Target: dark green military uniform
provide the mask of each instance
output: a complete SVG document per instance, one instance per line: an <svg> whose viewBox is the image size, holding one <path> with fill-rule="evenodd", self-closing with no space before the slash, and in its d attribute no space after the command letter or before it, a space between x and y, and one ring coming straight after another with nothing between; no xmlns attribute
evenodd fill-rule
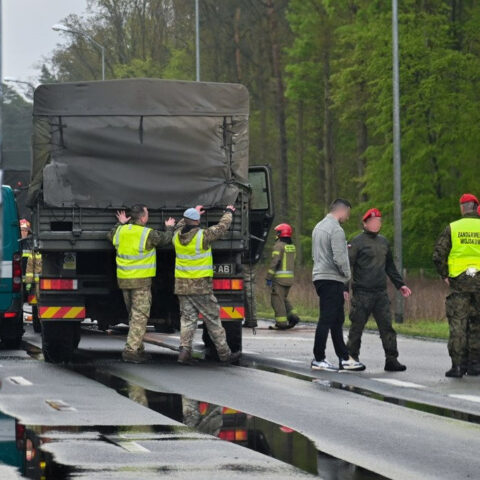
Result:
<svg viewBox="0 0 480 480"><path fill-rule="evenodd" d="M347 346L350 354L353 358L358 358L360 351L362 333L370 315L373 315L378 327L387 361L396 359L398 355L396 333L392 326L390 303L387 291L387 275L397 289L404 287L404 282L394 263L390 246L386 238L381 235L371 232L365 231L353 239L349 245L349 256L350 264L353 274L352 288L353 292L350 316L351 324Z"/></svg>
<svg viewBox="0 0 480 480"><path fill-rule="evenodd" d="M271 300L271 304L275 314L276 325L281 328L287 326L292 316L296 316L295 310L287 298L291 287L294 282L294 270L296 253L295 246L291 243L291 239L281 238L274 245L270 267L267 273L267 280L272 280Z"/></svg>
<svg viewBox="0 0 480 480"><path fill-rule="evenodd" d="M446 313L449 324L450 336L449 334L448 350L454 366L471 367L480 373L480 273L470 276L465 272L453 278L449 274L448 260L452 247L451 228L449 224L438 239L434 250L433 259L438 272L444 279L449 278L450 292L446 299ZM480 222L480 218L476 212L464 214L464 218L475 218Z"/></svg>

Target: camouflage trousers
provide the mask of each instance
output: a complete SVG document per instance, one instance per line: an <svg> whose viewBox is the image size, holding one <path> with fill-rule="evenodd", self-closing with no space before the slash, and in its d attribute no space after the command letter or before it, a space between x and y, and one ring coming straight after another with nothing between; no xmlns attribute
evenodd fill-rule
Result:
<svg viewBox="0 0 480 480"><path fill-rule="evenodd" d="M210 337L216 348L219 358L223 361L229 358L231 351L227 343L225 331L221 323L220 314L220 308L216 297L211 293L206 295L178 295L180 306L181 319L180 346L192 352L193 339L196 331L199 314L201 314L203 320Z"/></svg>
<svg viewBox="0 0 480 480"><path fill-rule="evenodd" d="M134 352L143 352L144 350L143 339L146 332L147 323L149 319L152 300L151 286L133 289L124 289L122 290L125 303L129 316L129 330L127 340L125 347L125 351Z"/></svg>
<svg viewBox="0 0 480 480"><path fill-rule="evenodd" d="M449 334L448 348L450 356L454 365L461 366L466 366L473 363L480 364L480 293L452 291L447 297L446 302L446 313L449 324L450 336Z"/></svg>
<svg viewBox="0 0 480 480"><path fill-rule="evenodd" d="M291 286L285 286L281 285L274 281L272 285L271 294L271 304L274 311L276 324L284 324L288 322L288 315L296 313L293 307L287 298L290 290Z"/></svg>
<svg viewBox="0 0 480 480"><path fill-rule="evenodd" d="M250 265L243 265L243 277L244 281L245 301L245 325L252 327L257 327L257 304L256 297L255 293L256 277L255 267Z"/></svg>
<svg viewBox="0 0 480 480"><path fill-rule="evenodd" d="M392 325L390 302L387 291L377 292L354 292L352 297L350 314L351 326L349 332L347 346L349 354L357 359L360 353L361 339L364 329L370 315L372 315L377 325L387 360L398 358L397 341L396 333Z"/></svg>

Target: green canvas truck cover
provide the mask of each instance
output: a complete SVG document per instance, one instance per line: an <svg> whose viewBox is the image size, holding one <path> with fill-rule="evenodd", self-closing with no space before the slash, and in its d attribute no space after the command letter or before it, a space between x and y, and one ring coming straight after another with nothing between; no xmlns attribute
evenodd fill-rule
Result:
<svg viewBox="0 0 480 480"><path fill-rule="evenodd" d="M249 98L246 88L238 84L173 81L153 79L128 79L100 82L88 82L41 85L35 90L33 114L34 131L32 142L32 175L27 202L32 206L40 199L45 205L55 207L118 208L144 202L151 208L172 208L196 205L219 206L235 202L239 189L248 185L248 128Z"/></svg>

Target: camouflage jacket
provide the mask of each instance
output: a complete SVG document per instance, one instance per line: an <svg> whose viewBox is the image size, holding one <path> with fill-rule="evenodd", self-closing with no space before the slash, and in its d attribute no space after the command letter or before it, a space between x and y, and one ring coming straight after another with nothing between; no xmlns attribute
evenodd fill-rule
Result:
<svg viewBox="0 0 480 480"><path fill-rule="evenodd" d="M294 271L295 263L295 252L286 252L285 249L287 243L281 240L277 240L273 248L272 252L272 256L269 268L267 273L266 280L273 280L280 285L287 286L293 285L294 281L294 277L288 278L275 278L275 274L277 271L282 269L282 264L285 254L286 256L286 270L290 271Z"/></svg>
<svg viewBox="0 0 480 480"><path fill-rule="evenodd" d="M174 227L167 227L165 231L152 230L149 234L146 241L146 249L149 250L157 247L158 246L164 246L169 244L173 237ZM152 278L137 278L135 279L117 279L119 288L124 289L136 289L151 286ZM107 235L108 240L112 242L117 229L122 224L117 223ZM138 225L143 226L142 224L138 223Z"/></svg>
<svg viewBox="0 0 480 480"><path fill-rule="evenodd" d="M212 278L208 277L196 279L175 278L175 293L178 295L207 295L213 293L212 282ZM208 249L214 241L222 237L228 230L232 222L233 216L231 212L227 210L220 220L219 223L204 230L203 239L203 248ZM179 240L184 245L188 244L198 232L200 227L193 228L186 226L183 219L177 225L176 230L179 234Z"/></svg>
<svg viewBox="0 0 480 480"><path fill-rule="evenodd" d="M451 236L451 229L449 224L439 237L434 248L433 259L437 271L442 278L448 278L448 258L452 247ZM480 274L477 274L474 278L463 273L457 277L449 279L451 289L454 291L463 291L467 292L480 291ZM478 218L478 214L475 212L464 214L464 217L471 218Z"/></svg>

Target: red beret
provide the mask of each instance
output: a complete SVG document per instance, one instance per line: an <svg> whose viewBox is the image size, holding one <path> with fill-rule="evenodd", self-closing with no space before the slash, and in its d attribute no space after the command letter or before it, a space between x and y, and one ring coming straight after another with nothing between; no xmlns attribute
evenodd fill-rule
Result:
<svg viewBox="0 0 480 480"><path fill-rule="evenodd" d="M371 208L366 212L362 218L363 221L366 221L368 218L377 217L381 218L382 216L381 211L375 208Z"/></svg>
<svg viewBox="0 0 480 480"><path fill-rule="evenodd" d="M460 197L460 204L472 202L476 203L477 205L480 204L480 203L476 196L472 194L468 193L464 194Z"/></svg>

